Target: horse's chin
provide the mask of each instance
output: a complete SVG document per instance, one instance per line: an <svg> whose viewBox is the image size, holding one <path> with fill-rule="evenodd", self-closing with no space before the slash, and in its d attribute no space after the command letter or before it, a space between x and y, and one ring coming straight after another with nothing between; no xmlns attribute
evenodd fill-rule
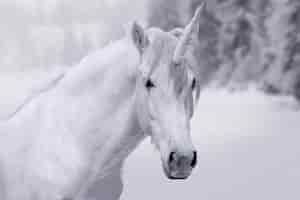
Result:
<svg viewBox="0 0 300 200"><path fill-rule="evenodd" d="M173 174L164 164L163 167L164 173L169 180L184 180L188 179L191 173Z"/></svg>
<svg viewBox="0 0 300 200"><path fill-rule="evenodd" d="M189 178L187 177L176 177L168 176L168 179L173 180L185 180Z"/></svg>

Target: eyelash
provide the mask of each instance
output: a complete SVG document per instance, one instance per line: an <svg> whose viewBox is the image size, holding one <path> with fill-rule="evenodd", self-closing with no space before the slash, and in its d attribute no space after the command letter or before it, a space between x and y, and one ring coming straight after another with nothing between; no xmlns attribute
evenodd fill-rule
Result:
<svg viewBox="0 0 300 200"><path fill-rule="evenodd" d="M148 79L145 84L145 87L150 90L150 89L155 87L155 84L153 83L151 79ZM191 89L192 88L194 90L196 86L196 80L195 77L192 81Z"/></svg>
<svg viewBox="0 0 300 200"><path fill-rule="evenodd" d="M196 85L196 81L195 77L192 81L192 85L191 86L193 90L195 89Z"/></svg>
<svg viewBox="0 0 300 200"><path fill-rule="evenodd" d="M149 90L152 88L156 87L155 86L151 79L148 79L145 84L145 87Z"/></svg>

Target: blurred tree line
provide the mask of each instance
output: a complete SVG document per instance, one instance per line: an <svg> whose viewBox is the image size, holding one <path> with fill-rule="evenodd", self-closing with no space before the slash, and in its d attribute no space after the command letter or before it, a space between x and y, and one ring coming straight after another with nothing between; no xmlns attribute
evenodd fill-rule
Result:
<svg viewBox="0 0 300 200"><path fill-rule="evenodd" d="M251 83L255 83L266 92L274 94L292 94L300 98L300 0L206 0L207 8L203 15L195 55L197 62L201 69L208 71L214 86L227 86L232 89L239 89L246 88ZM176 0L153 0L150 6L151 10L148 17L150 26L158 26L165 30L169 30L186 25L197 7L204 0L188 0L184 1ZM199 78L203 80L208 77L205 75Z"/></svg>
<svg viewBox="0 0 300 200"><path fill-rule="evenodd" d="M124 25L134 18L144 22L149 26L157 26L168 31L174 28L185 26L192 16L196 8L204 0L89 0L83 1L61 0L1 0L0 5L0 70L13 69L21 70L35 68L47 68L51 66L70 66L77 63L90 52L102 47L110 41L121 37L124 33ZM249 84L255 82L264 91L274 94L293 94L300 99L300 0L207 0L207 9L202 16L200 30L196 44L192 52L195 65L200 66L198 72L199 80L206 82L212 79L211 84L218 87L223 86L233 89L240 89L247 88Z"/></svg>

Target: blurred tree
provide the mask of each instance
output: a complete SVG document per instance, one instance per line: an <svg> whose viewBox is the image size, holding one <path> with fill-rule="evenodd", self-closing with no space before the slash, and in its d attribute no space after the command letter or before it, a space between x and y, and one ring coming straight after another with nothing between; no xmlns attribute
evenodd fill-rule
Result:
<svg viewBox="0 0 300 200"><path fill-rule="evenodd" d="M231 14L231 16L227 18L221 19L222 23L222 27L220 31L220 53L222 58L221 69L217 75L216 79L219 81L219 85L223 86L228 84L235 85L240 85L248 79L250 79L250 74L249 63L245 63L245 60L250 61L251 58L247 59L250 55L253 48L253 42L254 26L252 18L252 11L250 5L250 1L233 0L235 1L217 1L217 6L225 8L225 13L233 12L233 11L237 14Z"/></svg>
<svg viewBox="0 0 300 200"><path fill-rule="evenodd" d="M188 11L190 0L183 1L181 0L152 0L151 2L150 0L148 5L150 11L148 17L148 24L150 27L153 26L159 27L163 29L168 31L173 29L177 27L182 27L186 24L187 20L185 20L190 14Z"/></svg>
<svg viewBox="0 0 300 200"><path fill-rule="evenodd" d="M286 39L287 41L285 49L287 58L286 59L284 65L283 74L284 72L284 88L286 88L287 92L290 93L294 94L297 99L300 100L300 1L296 0L288 0L288 8L289 6L291 12L289 13L288 20L288 24L289 28L287 33L286 34Z"/></svg>
<svg viewBox="0 0 300 200"><path fill-rule="evenodd" d="M193 53L200 70L198 76L204 75L198 79L205 80L206 76L208 72L212 72L219 71L214 75L219 85L223 86L229 83L232 85L245 85L249 82L256 80L263 74L264 68L263 60L264 50L267 36L266 29L264 22L269 4L269 0L213 0L207 1L208 11L204 12L202 16L200 32ZM184 1L157 0L151 1L150 8L149 22L150 26L157 26L167 30L184 26L191 17L198 6L204 0L192 0ZM186 16L181 13L187 12Z"/></svg>
<svg viewBox="0 0 300 200"><path fill-rule="evenodd" d="M185 26L202 0L147 0L148 6L144 6L144 1L136 0L134 5L127 0L113 2L109 1L90 0L79 2L68 0L38 1L30 4L7 0L2 0L0 4L0 16L2 41L0 43L0 63L2 68L25 68L26 66L47 67L58 64L69 65L79 62L80 59L91 51L100 48L111 40L115 40L123 35L123 25L134 19L143 20L137 17L147 13L147 25L156 26L168 31L174 28ZM208 7L207 11L203 13L198 38L192 51L193 65L198 66L198 73L199 79L206 82L213 74L219 85L224 86L240 87L254 81L261 82L265 90L272 93L284 93L300 96L300 57L299 53L300 45L299 37L300 29L300 0L206 0Z"/></svg>
<svg viewBox="0 0 300 200"><path fill-rule="evenodd" d="M270 41L268 50L267 51L270 59L268 71L264 81L266 90L270 88L284 94L296 93L298 85L299 73L299 63L300 65L299 57L300 47L299 43L300 17L300 2L297 0L272 0L272 13L266 20L267 33Z"/></svg>

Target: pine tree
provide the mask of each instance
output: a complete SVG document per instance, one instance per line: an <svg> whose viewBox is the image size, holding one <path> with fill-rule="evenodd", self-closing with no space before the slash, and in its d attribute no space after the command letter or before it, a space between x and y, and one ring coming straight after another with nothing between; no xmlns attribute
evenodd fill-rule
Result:
<svg viewBox="0 0 300 200"><path fill-rule="evenodd" d="M288 17L288 22L289 28L287 33L286 34L287 44L285 48L286 52L287 59L285 61L283 71L283 87L287 93L292 93L299 101L300 99L300 2L297 0L289 0L287 3L291 11Z"/></svg>

